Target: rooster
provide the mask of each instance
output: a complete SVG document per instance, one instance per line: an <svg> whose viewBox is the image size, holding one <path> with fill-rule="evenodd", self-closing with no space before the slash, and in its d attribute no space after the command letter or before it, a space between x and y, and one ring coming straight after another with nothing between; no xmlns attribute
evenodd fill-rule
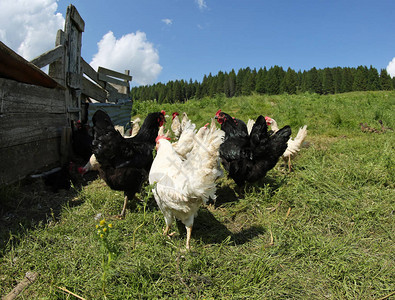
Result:
<svg viewBox="0 0 395 300"><path fill-rule="evenodd" d="M255 182L265 176L267 172L275 166L281 156L287 148L287 142L291 134L291 127L285 126L276 133L272 135L269 134L266 122L263 116L259 116L252 127L250 135L248 132L247 125L241 120L231 117L230 115L219 110L215 117L221 125L221 129L225 132L225 139L223 143L220 147L220 154L224 168L239 187L244 185L247 182Z"/></svg>
<svg viewBox="0 0 395 300"><path fill-rule="evenodd" d="M195 217L200 206L210 198L215 200L216 185L215 180L222 175L222 173L219 162L219 148L223 140L225 134L222 130L216 129L214 119L209 130L206 126L198 132L194 138L193 147L184 159L177 153L173 146L168 140L158 137L157 144L157 154L150 170L149 179L150 184L154 184L153 193L156 201L164 216L166 225L163 235L168 235L174 217L180 220L185 226L187 231L186 248L190 250L190 242L192 229ZM185 128L189 130L190 126Z"/></svg>
<svg viewBox="0 0 395 300"><path fill-rule="evenodd" d="M134 197L137 192L139 192L144 181L148 179L148 174L153 160L153 156L152 152L155 146L155 140L158 134L159 127L162 126L165 120L163 111L148 114L136 136L132 138L125 138L116 130L109 116L103 110L99 110L92 116L92 121L94 125L94 140L92 146L94 155L100 165L99 172L100 175L111 189L124 191L124 203L122 213L116 217L124 218L128 200Z"/></svg>
<svg viewBox="0 0 395 300"><path fill-rule="evenodd" d="M307 135L307 125L304 125L303 127L299 129L297 136L293 139L290 137L287 143L287 148L283 154L282 157L284 161L288 164L288 169L290 173L291 169L291 160L300 150L302 143L306 137ZM274 133L278 132L279 129L276 121L270 117L266 116L265 119L268 126L270 126Z"/></svg>

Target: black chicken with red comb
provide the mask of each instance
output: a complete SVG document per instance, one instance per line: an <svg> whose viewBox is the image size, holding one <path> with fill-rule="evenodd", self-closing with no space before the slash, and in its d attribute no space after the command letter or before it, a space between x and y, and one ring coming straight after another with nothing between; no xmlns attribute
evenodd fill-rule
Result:
<svg viewBox="0 0 395 300"><path fill-rule="evenodd" d="M97 160L100 164L100 175L111 189L124 191L125 199L123 208L121 213L118 217L122 218L125 216L126 206L128 199L132 199L136 193L140 191L142 185L148 178L148 174L153 161L153 156L152 152L155 146L155 140L158 135L159 128L165 122L164 111L152 113L148 114L143 123L137 135L131 138L125 138L115 129L109 116L102 109L95 112L92 118L94 133L94 140L92 144L92 148Z"/></svg>
<svg viewBox="0 0 395 300"><path fill-rule="evenodd" d="M235 181L238 186L242 186L247 182L254 182L264 177L268 171L275 166L287 147L287 142L291 134L291 128L287 125L274 134L270 134L264 117L261 114L257 119L249 135L246 124L241 120L231 117L230 115L219 110L215 117L221 125L221 129L225 132L225 137L224 141L220 147L220 156L224 167L231 178Z"/></svg>

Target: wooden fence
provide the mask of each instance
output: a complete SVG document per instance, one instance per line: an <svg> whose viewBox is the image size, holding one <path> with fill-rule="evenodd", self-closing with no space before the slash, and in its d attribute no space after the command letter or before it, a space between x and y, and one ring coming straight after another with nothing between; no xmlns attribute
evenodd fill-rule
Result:
<svg viewBox="0 0 395 300"><path fill-rule="evenodd" d="M131 107L132 103L129 97L130 89L129 83L132 79L128 70L122 73L100 67L95 71L81 56L81 42L85 24L75 7L71 4L67 9L64 31L59 29L56 37L55 48L28 62L0 42L0 185L12 183L36 172L46 171L65 164L70 157L71 121L87 118L89 109L92 115L92 109L97 109L97 105L89 105L90 102L98 102L110 108L117 117L117 107L128 106L122 120L113 117L114 124L125 126L125 116L130 119ZM49 64L48 75L39 70ZM126 115L129 108L129 116Z"/></svg>

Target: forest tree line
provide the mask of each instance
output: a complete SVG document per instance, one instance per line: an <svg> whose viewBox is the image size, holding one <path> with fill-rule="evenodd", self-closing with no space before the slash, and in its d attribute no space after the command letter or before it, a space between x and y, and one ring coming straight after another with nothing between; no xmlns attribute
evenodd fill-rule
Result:
<svg viewBox="0 0 395 300"><path fill-rule="evenodd" d="M313 68L307 71L297 72L290 68L285 71L281 66L274 66L269 69L263 68L257 69L243 68L236 73L233 69L229 73L220 71L214 77L211 73L204 76L202 82L189 80L189 81L182 80L170 81L166 84L158 83L152 85L133 87L131 91L132 100L155 100L160 103L166 103L183 102L192 98L200 99L204 97L212 97L218 94L223 94L227 97L250 95L253 93L262 94L276 95L285 93L290 94L302 93L307 92L321 94L330 94L359 91L393 90L395 87L395 78L391 78L385 69L381 69L380 73L373 67L360 66L356 68L342 67L319 69Z"/></svg>

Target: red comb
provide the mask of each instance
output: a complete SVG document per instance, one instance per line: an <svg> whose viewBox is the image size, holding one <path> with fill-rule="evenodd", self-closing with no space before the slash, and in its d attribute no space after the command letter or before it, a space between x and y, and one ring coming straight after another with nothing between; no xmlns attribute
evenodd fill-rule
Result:
<svg viewBox="0 0 395 300"><path fill-rule="evenodd" d="M219 109L216 114L216 116L220 116L219 115L221 111L221 109Z"/></svg>
<svg viewBox="0 0 395 300"><path fill-rule="evenodd" d="M157 136L157 137L155 141L157 144L160 139L165 139L170 141L170 138L162 135L161 135Z"/></svg>
<svg viewBox="0 0 395 300"><path fill-rule="evenodd" d="M82 175L86 173L86 171L84 167L78 167L78 169L77 169L79 174L83 174Z"/></svg>
<svg viewBox="0 0 395 300"><path fill-rule="evenodd" d="M163 110L161 110L161 112L165 117L165 111Z"/></svg>
<svg viewBox="0 0 395 300"><path fill-rule="evenodd" d="M172 118L174 121L174 118L178 115L180 114L177 112L173 112L172 114Z"/></svg>

